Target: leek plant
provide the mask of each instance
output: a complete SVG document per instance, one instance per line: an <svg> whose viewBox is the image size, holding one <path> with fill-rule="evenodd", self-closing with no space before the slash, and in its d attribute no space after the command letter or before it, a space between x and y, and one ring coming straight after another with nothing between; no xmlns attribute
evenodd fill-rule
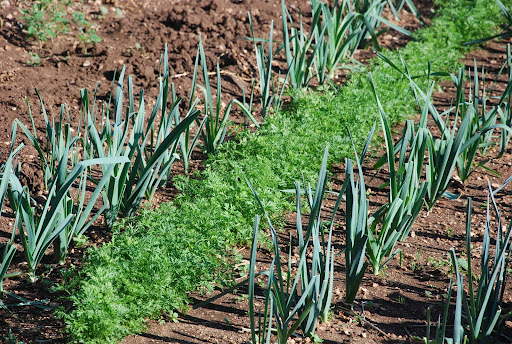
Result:
<svg viewBox="0 0 512 344"><path fill-rule="evenodd" d="M462 118L469 116L471 118L466 136L466 142L476 135L480 138L463 150L457 159L457 169L459 177L463 183L469 176L473 172L480 167L496 175L497 173L484 165L491 159L485 159L477 164L474 162L477 152L485 154L488 147L495 145L493 141L493 131L498 128L502 130L501 137L510 136L510 127L504 122L497 124L498 116L498 111L512 90L512 85L510 82L504 92L499 98L499 103L491 109L487 111L487 94L485 86L485 72L483 67L479 78L479 75L475 60L473 77L469 74L469 79L471 80L468 100L465 99L465 93L463 88L464 76L464 68L459 69L458 76L450 75L457 89L457 95L455 108L460 114ZM482 80L484 86L480 93L480 80Z"/></svg>
<svg viewBox="0 0 512 344"><path fill-rule="evenodd" d="M358 160L359 174L359 179L356 185L351 159L345 159L346 165L345 182L350 181L346 191L346 239L345 256L346 288L345 303L349 305L353 304L361 282L368 265L365 261L366 248L368 237L368 208L369 202L366 197L366 190L363 173Z"/></svg>
<svg viewBox="0 0 512 344"><path fill-rule="evenodd" d="M400 140L396 147L393 142L389 125L383 108L378 97L371 74L369 74L370 82L377 103L386 145L386 159L380 159L374 167L380 167L386 162L388 166L389 180L389 201L374 213L369 219L367 251L369 260L373 270L374 274L378 274L380 270L398 251L392 252L397 241L406 239L422 207L428 186L428 182L420 184L425 152L430 132L426 129L425 110L419 127L416 132L412 121L407 121ZM398 161L398 168L396 167L395 154L399 154Z"/></svg>
<svg viewBox="0 0 512 344"><path fill-rule="evenodd" d="M256 58L258 75L259 75L259 80L258 84L261 100L260 109L260 113L263 119L268 115L276 96L276 92L273 87L272 68L272 63L274 58L273 45L273 21L271 22L269 38L268 40L255 39L252 18L249 11L248 16L251 32L251 40L253 41ZM268 55L265 54L265 42L268 46ZM284 84L281 89L284 90Z"/></svg>
<svg viewBox="0 0 512 344"><path fill-rule="evenodd" d="M255 191L247 179L249 186L266 217L272 234L272 241L274 249L274 256L269 270L260 273L268 278L267 287L265 291L265 303L263 311L263 321L259 321L261 334L260 338L256 339L255 331L254 308L254 302L250 303L250 315L252 313L251 324L253 343L269 343L271 331L275 330L278 344L286 344L295 331L308 319L310 312L314 312L316 296L320 291L321 277L319 273L312 276L304 272L308 263L306 250L301 251L296 276L292 279L292 250L293 242L290 234L290 246L288 258L288 270L283 274L278 238L271 221ZM255 265L250 265L250 283L254 284L255 274ZM254 256L255 252L254 246L257 242L257 237L255 233L253 241L253 247L250 261L255 262ZM256 218L254 231L258 231L258 218ZM250 292L254 297L254 289ZM316 324L317 317L313 320ZM330 259L326 260L331 263Z"/></svg>
<svg viewBox="0 0 512 344"><path fill-rule="evenodd" d="M41 144L42 139L38 137L35 127L34 120L30 105L27 100L28 109L30 118L32 131L29 130L22 122L17 119L13 122L12 129L13 135L16 135L18 125L37 151L41 169L44 175L44 180L45 190L48 190L51 183L57 176L60 162L65 163L72 167L78 162L79 158L80 147L77 145L78 137L73 136L67 106L61 105L59 118L58 122L49 119L48 115L43 102L37 89L35 91L39 99L45 124L45 130L44 145ZM75 132L80 133L80 124ZM66 112L67 122L65 117Z"/></svg>
<svg viewBox="0 0 512 344"><path fill-rule="evenodd" d="M115 159L106 158L94 159L78 162L62 182L57 178L52 181L47 198L47 199L41 211L34 205L27 186L22 186L17 178L12 178L8 196L12 207L15 213L15 230L19 232L24 250L25 258L28 264L28 275L33 283L36 279L36 269L48 248L68 227L76 214L67 214L64 208L67 203L66 198L72 185L79 176L90 166L97 164L116 164L126 159L120 157Z"/></svg>
<svg viewBox="0 0 512 344"><path fill-rule="evenodd" d="M427 183L422 184L421 187L414 187L413 170L412 165L407 165L405 175L406 173L405 181L401 188L397 197L390 203L384 205L375 213L369 218L367 250L368 259L372 267L374 275L378 275L382 267L399 252L399 250L393 251L395 245L398 240L405 240L423 205L423 200L427 190Z"/></svg>
<svg viewBox="0 0 512 344"><path fill-rule="evenodd" d="M477 142L485 131L491 130L495 127L502 127L501 125L491 126L473 134L471 132L471 123L475 114L474 110L462 118L459 126L457 127L459 116L458 110L453 116L453 120L450 120L451 108L441 114L431 105L430 112L436 124L441 132L441 137L436 139L431 134L428 141L428 155L429 157L426 174L426 178L428 183L428 199L427 204L430 211L440 197L456 198L459 196L445 191L452 184L452 175L457 164L467 167L472 165L472 161L468 161L475 157L471 155L466 155L460 158L463 153L466 153L467 149ZM468 160L463 162L464 157ZM447 120L442 120L443 116Z"/></svg>
<svg viewBox="0 0 512 344"><path fill-rule="evenodd" d="M510 240L512 229L512 221L505 233L503 229L501 216L495 200L492 188L489 183L488 188L487 213L485 225L481 258L481 269L480 276L475 276L472 269L471 254L471 199L468 199L466 227L466 247L467 259L468 291L465 297L464 307L467 315L466 321L468 330L469 343L493 342L498 340L500 332L505 320L509 318L511 314L505 315L501 314L504 292L506 288L506 273L512 247ZM490 203L494 211L497 224L495 244L495 248L491 250L491 239L490 235L492 223L490 217ZM458 263L452 250L452 259L456 267ZM472 281L476 281L478 285L475 291ZM456 269L457 277L461 275ZM490 255L494 250L494 258Z"/></svg>
<svg viewBox="0 0 512 344"><path fill-rule="evenodd" d="M40 140L35 129L33 116L29 104L29 111L32 127L32 132L17 119L13 122L12 133L14 139L16 137L17 127L19 126L38 153L41 168L44 172L45 191L55 196L48 188L53 185L56 193L63 188L70 173L69 169L76 166L85 148L79 144L84 139L79 136L81 124L78 125L77 136L74 135L70 124L69 113L66 106L62 105L58 122L49 119L42 100L36 89L41 105L45 123L45 146L41 147ZM74 179L78 179L79 175L78 194L76 202L69 188L62 196L59 205L55 203L54 207L59 207L55 221L65 222L69 215L73 215L73 221L69 222L55 239L54 244L55 260L60 264L64 263L70 242L75 237L81 236L99 216L105 208L105 206L88 221L90 215L106 180L112 171L113 167L108 168L99 185L89 198L87 206L85 204L88 175L87 170L96 163L111 165L121 162L126 162L126 157L109 160L98 160L94 163L87 163L85 168ZM30 202L24 204L29 215L27 219L34 215L37 220L37 214L29 210ZM63 114L67 113L67 121Z"/></svg>
<svg viewBox="0 0 512 344"><path fill-rule="evenodd" d="M511 128L512 128L511 98L512 89L511 91L510 87L512 83L512 57L510 45L511 44L507 44L507 59L501 70L506 67L508 71L508 82L509 86L507 88L508 92L504 92L504 93L497 108L500 120L501 123L506 125ZM511 134L505 131L501 131L500 142L500 148L499 152L498 157L502 157L506 150L508 146L510 140Z"/></svg>
<svg viewBox="0 0 512 344"><path fill-rule="evenodd" d="M311 80L313 65L316 55L321 48L320 44L313 45L315 34L308 34L305 32L301 18L298 29L295 25L286 6L284 0L281 1L283 33L283 42L288 70L288 85L293 89L307 88ZM312 20L312 27L315 28L319 23L321 11L316 11ZM317 37L323 37L327 25L325 24Z"/></svg>
<svg viewBox="0 0 512 344"><path fill-rule="evenodd" d="M236 99L231 99L224 110L221 99L222 92L220 68L218 62L216 67L217 84L217 88L215 107L213 98L204 51L201 39L200 39L197 53L201 62L201 66L204 86L198 85L204 96L204 108L205 122L204 129L200 132L203 139L204 149L209 153L215 154L224 140L227 130L229 117L233 104L236 104L247 117L259 128L259 124L244 105Z"/></svg>
<svg viewBox="0 0 512 344"><path fill-rule="evenodd" d="M314 285L314 292L309 296L315 305L309 314L307 321L304 322L302 327L305 334L309 336L313 336L315 331L318 319L320 318L322 322L327 322L331 308L333 284L334 264L334 248L332 245L332 237L335 217L344 193L344 188L339 192L328 227L327 241L324 237L322 215L321 209L327 185L328 176L327 167L328 150L326 147L318 178L316 190L313 192L310 185L303 184L303 189L298 182L295 183L296 193L296 231L298 240L299 256L305 259L308 252L312 252L311 261L310 265L302 264L302 270L297 273L302 275L302 290L305 290L315 276L319 276ZM308 224L304 232L302 224L302 215L301 194L305 193L310 211Z"/></svg>
<svg viewBox="0 0 512 344"><path fill-rule="evenodd" d="M455 273L457 287L456 306L454 317L454 325L453 338L446 338L446 332L449 298L446 302L442 330L438 320L435 340L430 340L430 313L428 317L427 334L424 343L433 344L441 344L446 342L455 343L491 343L498 342L505 321L510 318L511 314L502 315L503 294L506 288L506 273L512 247L510 240L512 229L512 222L505 234L503 231L501 217L494 198L494 192L488 182L487 209L480 265L481 269L480 275L476 275L472 268L471 253L472 249L471 234L472 199L468 198L466 213L466 260L457 257L454 249L449 250ZM491 205L496 216L497 230L497 236L494 242L495 248L491 248ZM463 282L463 277L459 265L463 266L468 279L467 287ZM452 285L450 281L449 296L451 293ZM492 257L491 251L494 251L494 257ZM465 311L464 316L461 309Z"/></svg>
<svg viewBox="0 0 512 344"><path fill-rule="evenodd" d="M123 88L125 69L124 67L119 76L114 102L113 115L108 107L104 107L102 114L103 119L100 131L96 128L94 119L96 114L91 113L87 90L82 91L82 102L87 123L87 132L94 155L103 158L126 157L128 162L115 166L111 176L105 184L105 188L102 194L104 204L107 204L105 215L107 225L110 229L120 213L124 217L134 215L144 197L151 197L156 189L165 178L173 162L179 140L182 134L197 118L200 110L195 110L177 124L174 120L176 116L176 109L179 105L179 100L171 104L171 110L167 110L167 102L169 90L169 69L165 68L156 103L148 119L146 117L145 104L142 90L140 93L138 110L135 112L132 77L128 77L128 106L123 120ZM161 116L156 130L155 123L159 112ZM108 166L102 166L103 174L107 173ZM158 137L153 141L155 130ZM166 52L163 59L167 59Z"/></svg>
<svg viewBox="0 0 512 344"><path fill-rule="evenodd" d="M319 47L314 59L314 66L317 78L320 84L324 84L329 79L333 79L335 75L335 71L340 68L340 63L351 55L350 49L354 41L358 36L359 30L352 30L352 23L356 17L354 13L345 13L342 9L340 2L336 2L331 10L328 4L318 0L312 0L311 3L313 17L316 17L319 11L321 15L321 20L317 21L317 25L313 27L314 44ZM324 35L320 35L323 30Z"/></svg>
<svg viewBox="0 0 512 344"><path fill-rule="evenodd" d="M271 23L269 38L267 39L261 39L255 38L253 24L251 15L248 12L248 17L251 30L251 41L253 42L255 52L259 79L258 86L261 98L260 113L263 119L267 116L272 109L275 111L279 111L281 107L283 94L288 82L288 78L291 71L290 69L283 79L280 74L278 74L276 83L273 74L272 65L276 52L274 54L273 43L273 20ZM268 47L268 52L265 54L265 43ZM251 106L245 106L249 109L249 113L252 113ZM251 105L252 103L252 93L251 95Z"/></svg>
<svg viewBox="0 0 512 344"><path fill-rule="evenodd" d="M96 202L104 190L104 186L111 177L114 170L117 164L128 163L127 157L119 157L110 159L96 160L103 165L109 166L100 180L96 180L90 177L86 168L80 173L80 177L77 189L77 193L76 200L69 191L65 196L62 202L62 210L60 214L62 220L72 213L73 218L55 241L54 246L54 252L56 260L59 264L63 264L65 260L69 246L73 238L79 238L83 236L86 231L107 208L109 204L103 204L99 210L95 211L93 216L89 218L94 208ZM96 188L86 200L87 181L94 180ZM87 206L85 203L87 199Z"/></svg>
<svg viewBox="0 0 512 344"><path fill-rule="evenodd" d="M463 282L458 279L457 282L458 289L456 295L456 311L454 314L454 323L458 324L456 328L454 328L457 333L457 342L452 338L447 336L446 332L451 298L453 287L453 282L451 277L447 293L447 297L444 306L443 319L441 322L441 314L439 314L433 339L431 339L431 311L429 307L427 310L427 319L426 336L422 339L418 337L412 337L426 344L443 344L448 343L455 344L461 344L460 331L461 327L460 327L462 315L462 292L459 292L459 286L462 287Z"/></svg>
<svg viewBox="0 0 512 344"><path fill-rule="evenodd" d="M377 38L382 34L388 30L386 28L378 30L383 23L393 29L405 35L412 36L411 32L392 23L381 15L388 4L396 18L399 19L398 13L406 3L411 12L415 14L417 18L420 18L418 11L411 0L400 0L396 1L380 0L343 0L340 6L343 13L350 13L357 18L351 23L352 31L357 34L357 38L351 43L351 51L353 56L357 48L367 46L371 41L379 51L380 49Z"/></svg>
<svg viewBox="0 0 512 344"><path fill-rule="evenodd" d="M191 129L192 125L186 128L184 132L181 135L179 141L179 145L184 167L184 172L188 175L192 152L194 151L204 126L206 122L206 118L201 121L196 120L198 127L197 131L193 136L191 133ZM197 54L195 62L192 80L191 92L187 112L184 118L187 118L198 111L197 106L199 102L199 99L195 97L199 60L199 54ZM180 108L177 106L173 108L174 120L176 125L181 124L182 118L179 112ZM174 84L171 84L171 88L172 104L178 103L178 99L175 91ZM164 56L164 72L168 72L167 53ZM164 182L169 178L168 173Z"/></svg>
<svg viewBox="0 0 512 344"><path fill-rule="evenodd" d="M492 145L492 132L496 129L501 129L503 140L510 135L511 130L510 126L503 122L497 124L496 112L500 113L501 106L510 95L512 91L512 84L510 83L500 98L499 105L487 112L485 105L485 88L482 97L479 96L478 73L475 65L475 72L473 80L473 88L469 100L465 100L463 85L464 69L460 70L458 76L442 73L430 73L430 65L428 69L428 85L427 92L423 91L415 82L413 77L409 74L405 61L401 59L403 70L383 55L378 55L386 62L408 79L421 115L418 132L422 129L427 137L428 162L426 172L426 180L428 184L426 202L430 211L440 197L456 198L459 196L446 191L453 181L452 176L457 167L460 178L465 180L475 168L485 164L485 160L479 164L473 163L478 150L484 152L486 147ZM430 75L445 76L450 76L457 87L457 95L454 106L440 114L431 101L434 82L430 80ZM429 116L431 117L441 134L441 138L435 138L426 125Z"/></svg>
<svg viewBox="0 0 512 344"><path fill-rule="evenodd" d="M352 306L353 302L358 291L361 282L368 265L365 261L365 256L368 239L369 228L368 215L369 201L367 200L366 187L364 180L363 170L361 166L369 147L376 126L374 124L367 138L360 157L359 158L349 130L348 134L350 137L359 173L358 183L355 182L355 176L352 161L346 157L345 161L346 165L345 169L345 181L339 195L346 191L346 238L345 257L346 287L345 304Z"/></svg>
<svg viewBox="0 0 512 344"><path fill-rule="evenodd" d="M16 231L17 230L13 230L9 241L3 245L2 253L0 257L0 296L3 296L4 289L3 288L3 279L7 277L7 273L9 266L16 251L16 246L15 248L14 242ZM3 167L3 170L1 174L0 185L0 217L3 210L3 206L5 198L8 192L9 184L12 178L16 178L12 172L13 168L12 164L13 154L11 153ZM0 308L4 304L0 301Z"/></svg>
<svg viewBox="0 0 512 344"><path fill-rule="evenodd" d="M272 282L267 290L277 295L289 295L286 307L277 308L272 311L276 318L278 332L285 333L285 321L279 320L283 315L292 316L295 311L300 321L289 327L295 330L299 325L307 336L313 336L319 319L323 322L327 322L331 308L334 267L334 248L332 244L332 237L336 212L342 200L346 184L338 194L333 213L328 224L328 233L324 233L321 209L326 190L328 177L327 166L328 150L326 147L315 191L313 191L310 184L303 181L302 188L299 182L295 182L296 208L296 231L298 243L298 254L300 258L294 281L290 288L292 265L292 254L293 240L290 234L290 247L285 287L283 283L283 277L280 273L281 267L277 238L274 229L266 212L265 213L272 231L275 254L273 264L276 268L277 277L273 276L272 267L266 274ZM303 208L301 198L303 194L306 198L310 211L307 227L303 229L302 220ZM283 305L283 296L275 296L269 301L275 305ZM259 205L265 210L253 188L249 185ZM260 327L267 325L268 316L260 322ZM267 299L266 306L272 308ZM293 332L288 331L286 338ZM296 310L291 311L292 304ZM250 276L254 277L254 270ZM254 315L254 310L249 312ZM257 232L257 220L255 226Z"/></svg>

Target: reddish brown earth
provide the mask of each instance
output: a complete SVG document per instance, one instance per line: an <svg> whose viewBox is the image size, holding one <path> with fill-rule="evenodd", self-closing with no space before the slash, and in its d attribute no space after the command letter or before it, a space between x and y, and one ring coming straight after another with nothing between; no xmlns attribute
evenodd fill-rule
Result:
<svg viewBox="0 0 512 344"><path fill-rule="evenodd" d="M143 86L146 100L150 105L157 95L159 59L164 43L168 44L171 71L178 95L187 97L199 33L204 41L210 71L218 60L222 70L223 86L226 97L240 97L242 89L249 94L251 80L256 74L252 45L242 38L250 36L246 11L252 12L257 37L267 37L270 22L280 23L279 2L239 0L154 0L85 1L79 8L98 26L97 31L103 42L96 44L87 55L71 34L44 45L26 39L20 27L19 1L0 2L0 148L3 157L9 145L11 125L16 117L28 126L29 120L25 98L32 104L38 130L45 130L33 88L38 88L50 114L57 116L60 104L69 104L72 121L79 117L79 88L88 88L91 92L98 81L100 98L104 100L110 91L113 71L126 64L128 74L134 74L136 89ZM344 294L344 266L338 262L336 268L333 319L327 324L321 324L317 333L327 343L396 343L411 342L410 334L422 336L425 332L426 308L433 307L433 318L437 318L449 280L448 249L454 246L459 254L463 251L465 197L474 197L474 215L475 241L480 239L483 228L486 178L496 185L512 174L512 153L510 149L502 159L490 161L489 166L502 174L503 178L496 178L481 171L475 172L461 190L463 197L456 201L441 200L430 214L423 213L418 220L409 239L399 246L404 252L402 264L395 258L381 276L367 275L364 279L353 315L343 310L341 301ZM237 294L229 294L209 306L178 315L179 323L173 323L170 315L163 315L161 321L151 323L148 331L140 335L126 338L124 343L243 343L249 340L246 291L241 289ZM64 324L53 316L52 311L25 306L0 311L0 339L11 330L15 337L27 343L66 343ZM46 257L38 273L43 276L33 285L23 278L5 280L4 288L30 300L49 299L52 306L63 305L59 294L52 293L48 287L61 280L60 271L63 267L53 265L53 257ZM467 60L472 63L473 58L492 75L497 73L504 60L504 43L490 43L486 49L474 52ZM28 148L22 159L25 182L37 192L42 176ZM498 197L506 222L510 221L512 198L509 185ZM12 214L5 212L0 221L0 241L6 241L12 228ZM383 45L392 48L403 46L408 40L391 32L380 38ZM297 16L301 8L307 22L309 4L308 0L288 0L291 15ZM370 183L373 204L382 204L387 196L378 188L382 181L377 178ZM89 232L93 246L109 239L109 235L100 224ZM448 105L454 89L448 84L443 84L444 92L436 94L436 104ZM339 189L344 177L343 165L332 168L333 189ZM338 212L339 226L334 244L343 247L343 208ZM71 264L79 267L83 250L76 248L71 253L66 268ZM29 51L37 52L41 58L40 66L29 66ZM18 253L11 269L15 271L24 269L22 258ZM404 15L407 29L418 28L418 23L409 15ZM431 2L420 2L420 7L425 18L430 15ZM103 5L112 13L109 19L99 17L99 5ZM359 60L366 60L375 54L371 49L358 54ZM269 256L263 251L258 259L262 268L269 262ZM172 190L166 190L156 199L165 199ZM506 295L508 310L511 304L510 289ZM326 204L326 211L332 210L333 203L330 199ZM116 17L115 8L122 10L123 18ZM512 335L508 330L504 343L511 341ZM275 37L282 37L277 23ZM282 232L283 243L287 241L288 233ZM10 303L16 301L5 297L3 302ZM374 173L368 169L368 177Z"/></svg>

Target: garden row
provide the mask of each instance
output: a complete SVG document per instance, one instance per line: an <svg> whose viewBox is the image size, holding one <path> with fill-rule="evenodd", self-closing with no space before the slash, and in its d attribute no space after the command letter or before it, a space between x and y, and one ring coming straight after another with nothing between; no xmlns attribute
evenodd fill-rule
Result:
<svg viewBox="0 0 512 344"><path fill-rule="evenodd" d="M198 178L178 177L174 184L182 191L173 203L162 205L158 210L144 212L136 220L125 223L123 233L115 236L113 243L92 251L82 274L78 293L72 296L77 308L66 318L70 325L69 329L81 340L91 340L105 329L111 334L116 332L127 333L127 327L140 328L144 318L158 315L162 311L170 311L185 304L187 290L197 290L213 281L222 284L226 276L217 272L225 272L229 276L234 273L223 257L230 257L229 244L244 242L252 235L250 220L260 212L244 182L244 176L257 188L264 207L271 216L279 218L283 211L294 209L279 190L292 188L290 183L303 175L306 181L314 181L320 157L326 145L330 146L330 161L341 161L344 156L351 156L351 144L345 129L347 125L360 146L376 118L368 115L380 113L365 72L354 74L347 85L334 92L294 94L293 110L285 110L267 119L264 126L254 134L243 132L237 136L237 140L222 147L216 156L210 158L206 170L200 173ZM399 53L407 63L410 75L426 75L427 60L431 61L431 70L454 70L463 51L462 42L489 35L495 23L487 21L489 10L499 14L499 8L489 8L483 3L470 4L457 2L453 4L444 3L440 16L431 27L417 33L419 40L411 43ZM373 78L393 123L418 111L410 87L410 80L388 64L375 60L369 67L373 72ZM444 172L439 166L431 177L439 182L430 184L429 199L431 207L446 187L456 162L452 158L449 167ZM466 142L479 128L471 120L481 109L465 117ZM445 136L445 145L452 138L452 155L462 148L462 131L456 146L452 136L453 130ZM428 101L432 88L426 77L419 82L427 91L419 98L423 102ZM379 267L393 245L385 242L389 246L377 257L382 259L374 264ZM444 130L454 122L437 121L438 126ZM396 53L386 53L388 57L400 65ZM399 172L394 178L403 180L405 176ZM465 159L461 165L469 173ZM418 200L423 194L416 190ZM414 127L409 122L409 131Z"/></svg>
<svg viewBox="0 0 512 344"><path fill-rule="evenodd" d="M249 242L253 234L250 222L260 211L255 205L252 193L243 181L246 176L257 188L265 210L275 219L293 206L277 190L290 189L290 182L303 175L304 180L313 181L325 146L331 146L331 162L352 155L352 143L344 128L348 126L359 147L377 117L368 114L380 114L388 150L387 158L390 183L389 203L368 220L363 178L357 184L347 162L347 206L352 203L361 220L349 226L355 235L352 250L346 249L348 274L349 261L354 262L353 281L360 280L364 272L365 248L375 274L393 252L394 242L405 239L425 199L430 209L444 193L456 165L462 180L472 171L475 154L488 148L494 130L500 129L502 150L507 146L508 102L510 90L506 90L498 106L487 112L479 97L464 99L463 71L453 78L458 88L454 119L436 111L429 101L433 88L425 57L431 60L432 70L453 69L463 51L460 43L491 34L495 24L487 20L499 8L482 2L471 3L457 2L442 4L441 15L431 27L418 33L419 41L410 44L401 53L406 62L401 67L396 55L386 54L385 63L373 61L369 68L374 75L371 83L364 72L354 74L347 85L334 92L303 94L313 74L323 83L340 60L330 67L326 63L339 46L329 47L332 37L323 38L337 22L353 28L353 21L326 20L345 14L342 7L330 9L314 1L313 29L310 34L294 29L283 2L283 25L292 27L283 37L288 69L285 83L274 86L272 71L272 32L267 43L254 40L260 75L261 112L265 121L257 133L241 132L234 141L223 145L231 105L236 104L254 121L251 102L231 101L224 111L220 101L221 90L219 77L215 102L210 85L201 43L198 50L192 92L185 116L180 116L180 101L174 94L164 53L160 94L150 115L146 118L142 91L136 107L131 78L128 78L128 106L123 105L123 70L120 74L111 112L110 104L99 110L94 101L90 103L87 91L82 91L83 127L72 130L65 120L68 115L63 106L59 122L52 123L46 116L46 146L41 147L35 129L31 131L18 122L13 125L13 142L19 125L38 151L47 189L45 201L38 205L16 178L16 166L11 163L22 147L12 147L10 157L5 165L1 186L16 214L14 237L6 247L1 271L5 274L15 250L12 242L19 231L32 280L43 255L52 243L58 260L62 261L72 238L85 232L96 200L102 195L103 205L93 220L102 213L115 232L112 242L90 251L83 270L62 287L71 292L76 308L66 318L71 334L80 342L109 342L140 329L145 318L155 316L166 310L184 309L189 291L231 281L232 245ZM193 177L177 176L173 183L182 191L172 204L166 204L154 211L143 210L141 216L116 223L117 216L128 217L136 213L143 198L151 198L157 188L169 181L172 163L181 157L186 165L200 136L205 150L211 154L206 170ZM325 315L329 308L328 302L305 303L321 295L306 296L313 289L305 275L297 274L297 283L304 283L303 296L293 293L289 305L308 319L304 333L311 334L320 313ZM403 139L394 147L385 113L391 114L393 124L418 110L423 114L419 127L407 121ZM324 290L328 290L330 245L319 256L323 270L321 278L309 273L312 283L324 282ZM321 201L326 181L327 155L325 155L318 191L309 196L313 216ZM204 118L199 120L199 100L194 99L195 83L201 67L204 86L198 86L204 96ZM284 87L294 90L294 109L278 111ZM363 32L373 27L363 22L353 35L347 30L344 42L374 37ZM317 236L309 230L300 252L306 253L309 236L319 238L319 223L312 217L310 228L316 228ZM427 116L432 117L441 133L441 139L434 139L427 126ZM422 184L424 154L428 148L429 160L426 182ZM355 297L359 283L347 286L347 303ZM384 109L376 99L375 84L381 98L395 100ZM95 192L87 193L87 182L95 183ZM191 135L191 123L198 123L197 135ZM474 13L469 28L464 13ZM78 180L78 194L69 189ZM398 166L395 170L395 154L400 152ZM101 174L90 166L101 164ZM479 85L477 72L473 76L474 85ZM276 115L265 117L271 108ZM282 275L277 277L276 283L283 283ZM97 119L103 124L96 128Z"/></svg>

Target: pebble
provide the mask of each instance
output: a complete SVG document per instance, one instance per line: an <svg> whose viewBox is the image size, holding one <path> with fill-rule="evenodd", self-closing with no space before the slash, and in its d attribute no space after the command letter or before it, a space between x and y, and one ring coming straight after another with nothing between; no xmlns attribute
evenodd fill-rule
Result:
<svg viewBox="0 0 512 344"><path fill-rule="evenodd" d="M10 2L6 0L0 2L0 6L5 9L6 8L10 6Z"/></svg>
<svg viewBox="0 0 512 344"><path fill-rule="evenodd" d="M86 60L84 61L82 66L85 67L91 66L91 62L88 60Z"/></svg>
<svg viewBox="0 0 512 344"><path fill-rule="evenodd" d="M10 13L10 15L9 13L6 17L6 19L11 20L15 17Z"/></svg>

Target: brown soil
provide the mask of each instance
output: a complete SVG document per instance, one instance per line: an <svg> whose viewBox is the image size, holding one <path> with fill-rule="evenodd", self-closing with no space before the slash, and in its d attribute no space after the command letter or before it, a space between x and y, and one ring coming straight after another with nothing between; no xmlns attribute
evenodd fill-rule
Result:
<svg viewBox="0 0 512 344"><path fill-rule="evenodd" d="M57 117L60 104L69 104L72 120L79 121L79 89L86 88L92 91L98 81L100 99L107 99L114 70L126 64L127 74L134 74L135 88L144 88L146 101L151 104L159 90L157 80L160 55L166 42L168 46L172 78L179 96L188 97L199 33L203 41L210 71L218 61L223 72L223 87L226 97L240 97L243 89L249 95L251 79L256 75L252 44L242 38L250 36L247 11L253 14L256 37L266 37L271 20L276 23L275 37L281 37L279 3L262 0L151 0L85 1L80 8L98 26L97 33L103 40L84 54L82 47L72 34L42 45L26 39L20 27L21 16L18 8L22 3L14 0L0 2L0 144L3 157L9 145L11 125L16 117L28 126L29 120L25 97L29 97L35 116L36 127L43 133L44 124L33 88L38 89L49 113ZM368 275L364 278L353 317L340 307L344 291L344 267L338 262L336 268L333 319L327 324L321 324L317 333L327 343L385 343L410 341L409 334L423 335L427 307L433 307L433 318L437 318L449 280L447 251L454 246L461 253L464 234L465 198L470 196L475 198L474 225L477 243L483 229L484 213L480 207L485 200L485 185L488 177L495 186L511 174L512 154L509 150L503 159L490 161L489 166L502 174L503 178L495 178L480 171L474 173L462 190L463 198L456 201L441 200L430 214L423 213L418 220L409 239L400 246L404 253L401 267L397 258L392 260L381 276ZM170 315L162 315L162 321L150 323L149 330L141 335L126 338L123 343L242 343L249 340L246 291L241 290L236 294L229 294L209 306L179 315L179 323L173 323ZM52 311L29 306L0 310L0 339L11 331L17 339L29 343L65 343L64 323L54 317ZM43 276L33 285L23 278L4 280L4 289L30 300L49 300L49 306L67 305L48 288L61 280L60 272L63 267L53 265L53 257L46 257L38 273ZM486 49L474 52L468 58L486 66L490 80L504 60L503 43L490 43ZM33 152L27 148L22 157L24 180L35 191L41 188L42 173L38 169ZM3 212L0 221L0 242L9 239L13 220L11 214ZM408 39L391 32L381 37L382 44L390 49L403 46ZM288 0L288 5L294 17L301 11L307 21L309 0ZM91 245L99 245L110 237L100 223L90 231ZM371 182L372 202L382 204L386 196L378 187L382 181L376 178ZM80 266L84 248L71 250L65 269L71 265ZM334 166L333 171L333 187L338 190L344 178L344 166ZM448 105L453 89L446 83L444 92L436 95L436 103ZM338 215L340 223L334 243L342 247L343 213L342 208ZM511 204L512 198L509 187L501 192L498 202L503 205ZM431 1L418 1L418 5L427 21L432 6ZM413 30L419 26L411 14L403 16L406 28ZM18 253L13 262L12 271L24 270L23 259ZM41 59L41 65L31 67L29 51L37 53ZM373 49L359 53L358 58L363 61L375 55ZM173 196L172 189L162 191L156 198L161 201ZM100 18L100 5L105 6L111 14L109 18ZM508 222L511 208L504 207L503 212ZM195 167L199 168L202 157L198 152ZM268 263L268 256L262 253L261 264ZM123 13L122 18L114 15L117 8ZM6 297L3 302L12 303L17 301ZM510 291L506 296L509 307L511 302ZM240 116L234 119L241 123L244 119ZM334 206L331 199L326 208ZM283 232L283 243L288 236Z"/></svg>

